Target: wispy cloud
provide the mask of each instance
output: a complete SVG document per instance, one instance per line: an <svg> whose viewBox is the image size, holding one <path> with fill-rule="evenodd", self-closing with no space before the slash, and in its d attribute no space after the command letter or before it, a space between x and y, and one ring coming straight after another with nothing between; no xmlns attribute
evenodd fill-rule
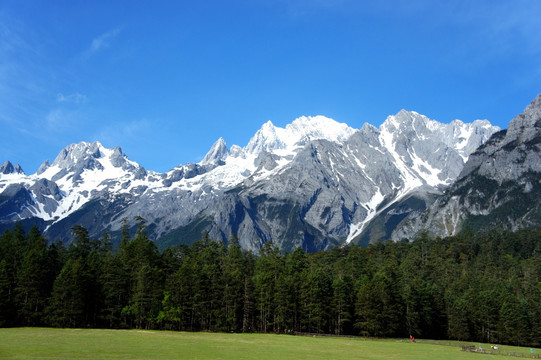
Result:
<svg viewBox="0 0 541 360"><path fill-rule="evenodd" d="M65 103L84 104L87 100L87 96L83 94L76 92L76 93L65 95L61 93L60 92L57 96L57 101L60 103Z"/></svg>
<svg viewBox="0 0 541 360"><path fill-rule="evenodd" d="M116 146L122 144L129 144L137 142L141 142L146 139L146 135L151 128L152 122L146 119L140 119L127 122L117 122L104 127L100 129L93 135L93 139L95 139L111 146Z"/></svg>
<svg viewBox="0 0 541 360"><path fill-rule="evenodd" d="M73 120L73 114L69 114L66 110L60 109L51 110L47 115L45 119L46 128L51 132L59 132L63 131L69 127Z"/></svg>
<svg viewBox="0 0 541 360"><path fill-rule="evenodd" d="M538 1L531 1L527 0L517 1L499 3L495 6L491 6L485 5L478 13L480 20L485 27L486 34L494 41L501 45L503 50L514 49L518 47L527 52L532 53L541 53L541 39L539 35L541 32L541 17L533 15L541 13L541 3Z"/></svg>
<svg viewBox="0 0 541 360"><path fill-rule="evenodd" d="M5 124L4 131L19 132L28 126L30 119L39 117L40 110L47 97L47 85L53 82L53 70L47 65L46 58L39 50L39 46L35 46L34 39L31 32L27 31L25 27L11 20L0 16L0 108L2 108L2 116L0 116L0 122Z"/></svg>
<svg viewBox="0 0 541 360"><path fill-rule="evenodd" d="M84 136L85 130L87 125L85 121L86 115L77 110L71 110L60 107L51 110L45 115L30 124L34 131L27 135L48 142L55 140L77 136ZM40 131L35 131L35 129L40 129Z"/></svg>
<svg viewBox="0 0 541 360"><path fill-rule="evenodd" d="M107 32L100 35L92 40L91 44L84 53L84 57L87 58L95 54L104 49L108 48L116 37L122 32L123 28L122 27L118 27Z"/></svg>

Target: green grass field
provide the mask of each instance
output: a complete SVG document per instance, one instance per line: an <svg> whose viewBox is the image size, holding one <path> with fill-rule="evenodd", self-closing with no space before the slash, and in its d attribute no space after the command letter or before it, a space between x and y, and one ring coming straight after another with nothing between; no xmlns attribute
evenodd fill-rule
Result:
<svg viewBox="0 0 541 360"><path fill-rule="evenodd" d="M297 359L432 359L518 359L501 354L509 351L530 356L530 349L501 346L499 356L462 352L461 343L447 341L443 342L420 340L414 344L407 339L401 340L390 340L351 338L295 336L267 334L243 334L197 333L157 331L27 328L16 328L12 329L0 329L0 359ZM541 350L536 348L535 355L541 354ZM490 348L489 344L482 347Z"/></svg>

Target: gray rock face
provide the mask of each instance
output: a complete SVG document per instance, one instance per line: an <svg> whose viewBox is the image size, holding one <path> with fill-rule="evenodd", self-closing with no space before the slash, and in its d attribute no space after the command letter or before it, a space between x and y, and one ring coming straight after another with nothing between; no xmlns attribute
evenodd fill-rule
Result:
<svg viewBox="0 0 541 360"><path fill-rule="evenodd" d="M24 174L24 172L20 165L18 164L14 166L13 166L10 161L7 161L0 165L0 174L5 174L3 175L12 174Z"/></svg>
<svg viewBox="0 0 541 360"><path fill-rule="evenodd" d="M4 214L8 208L17 216L41 218L50 237L69 238L69 228L78 223L88 228L92 236L98 236L104 231L116 232L121 228L123 218L141 216L147 220L149 234L161 246L197 240L205 230L216 240L227 241L233 233L238 236L242 247L256 251L266 242L272 240L286 252L299 246L310 251L329 248L347 242L365 242L390 229L410 213L422 211L434 196L457 177L475 145L484 141L498 129L483 121L467 124L457 121L444 125L416 113L403 110L394 116L390 116L379 129L366 123L359 131L322 116L298 118L284 128L275 127L271 122L265 123L244 148L234 145L229 149L223 139L219 139L200 163L181 165L164 174L147 171L136 163L129 160L120 148L106 149L98 142L73 144L63 149L52 164L45 162L36 174L16 180L0 179L0 197L3 201L5 211L0 209L0 221L12 221L13 217ZM533 182L527 189L536 192Z"/></svg>
<svg viewBox="0 0 541 360"><path fill-rule="evenodd" d="M43 208L46 213L51 213L55 211L58 206L58 202L62 199L62 195L57 185L53 182L46 179L38 179L29 189L34 195L36 201L44 206Z"/></svg>
<svg viewBox="0 0 541 360"><path fill-rule="evenodd" d="M28 205L33 203L32 195L22 184L9 184L0 195L0 222L16 222L23 218L31 217L33 216L32 212L28 209Z"/></svg>
<svg viewBox="0 0 541 360"><path fill-rule="evenodd" d="M46 161L42 163L37 172L37 175L41 175L43 173L50 167L50 163L49 160L46 160Z"/></svg>
<svg viewBox="0 0 541 360"><path fill-rule="evenodd" d="M259 153L263 151L270 152L274 150L281 149L285 148L286 146L279 138L276 132L276 128L274 126L271 121L269 121L263 125L261 129L257 131L255 135L248 144L245 149L247 153Z"/></svg>
<svg viewBox="0 0 541 360"><path fill-rule="evenodd" d="M10 174L14 172L14 168L10 161L5 161L0 167L0 174Z"/></svg>
<svg viewBox="0 0 541 360"><path fill-rule="evenodd" d="M110 156L111 164L115 167L122 167L130 163L126 162L126 158L123 153L121 148L120 147L116 147L113 151L112 155ZM131 167L126 167L127 170Z"/></svg>
<svg viewBox="0 0 541 360"><path fill-rule="evenodd" d="M457 180L433 206L417 217L413 216L392 234L394 239L410 238L421 230L427 229L433 234L439 236L453 235L469 225L478 229L502 228L515 229L521 227L541 224L540 206L541 194L541 94L520 114L511 121L508 129L495 134L473 154L469 158Z"/></svg>
<svg viewBox="0 0 541 360"><path fill-rule="evenodd" d="M218 165L222 163L229 153L225 140L221 138L215 142L211 149L204 158L201 163L203 165Z"/></svg>
<svg viewBox="0 0 541 360"><path fill-rule="evenodd" d="M89 170L93 170L96 163L92 160L99 158L101 154L99 147L99 143L95 142L90 144L83 142L82 143L74 144L68 146L63 149L56 158L52 165L61 168L69 170L79 170L87 167Z"/></svg>
<svg viewBox="0 0 541 360"><path fill-rule="evenodd" d="M502 145L504 146L511 143L522 144L526 144L534 139L537 142L536 138L538 138L541 130L541 93L529 104L522 114L517 115L510 123L504 140Z"/></svg>
<svg viewBox="0 0 541 360"><path fill-rule="evenodd" d="M496 181L500 184L507 180L517 180L526 172L541 172L541 163L539 160L539 144L541 136L541 94L525 109L524 112L516 116L510 123L507 131L497 134L487 145L482 147L472 155L470 160L461 173L460 178L465 177L475 172L479 175L488 177Z"/></svg>
<svg viewBox="0 0 541 360"><path fill-rule="evenodd" d="M457 120L445 125L433 121L424 116L414 112L408 112L403 110L393 117L389 117L382 127L382 134L381 139L392 152L397 163L406 169L405 173L410 174L414 177L421 177L428 184L432 186L439 184L450 184L459 174L466 159L478 146L486 141L499 128L493 127L486 121L477 121L471 124L466 124Z"/></svg>
<svg viewBox="0 0 541 360"><path fill-rule="evenodd" d="M282 249L291 250L299 246L307 250L325 249L347 241L359 242L369 224L387 209L394 211L389 216L399 216L403 218L410 212L426 208L427 203L432 201L439 188L454 180L464 165L462 154L469 155L467 145L487 139L498 128L486 126L487 122L478 122L476 126L456 131L457 124L445 125L434 122L418 114L402 111L395 117L389 117L380 130L370 125L366 125L343 142L320 140L309 141L286 166L276 168L280 160L276 155L268 161L272 153L263 150L260 154L257 171L245 181L243 186L223 197L218 196L212 206L202 212L203 216L211 221L210 234L226 242L231 233L237 234L246 248L257 250L263 242L271 239ZM416 198L395 209L391 209L392 204L403 200L413 191L417 193ZM272 144L283 144L272 131L266 129ZM272 177L260 177L263 168L272 172ZM261 139L261 132L255 137ZM266 168L260 164L269 164Z"/></svg>

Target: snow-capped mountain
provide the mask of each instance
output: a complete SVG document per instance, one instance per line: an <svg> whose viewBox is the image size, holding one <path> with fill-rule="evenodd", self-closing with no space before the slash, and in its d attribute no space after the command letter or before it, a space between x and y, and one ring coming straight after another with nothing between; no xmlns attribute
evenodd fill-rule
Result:
<svg viewBox="0 0 541 360"><path fill-rule="evenodd" d="M329 247L345 242L356 241L377 217L412 194L437 193L456 179L469 155L498 129L485 120L466 124L458 120L443 124L416 113L403 110L396 115L389 116L379 129L367 124L358 130L323 116L298 118L284 128L276 127L269 121L262 126L244 148L233 144L229 149L224 139L220 138L200 163L180 165L166 173L157 173L146 170L123 154L120 148L107 149L98 142L73 144L62 150L51 165L47 160L35 174L29 175L11 170L0 171L0 223L4 228L19 220L41 226L49 237L69 239L69 229L76 224L83 224L95 237L104 231L117 232L123 219L141 216L148 220L148 232L162 246L199 239L202 231L208 231L212 238L227 241L233 232L237 234L243 247L255 250L270 239L286 250L299 246L313 250ZM10 163L5 163L1 169L8 169Z"/></svg>
<svg viewBox="0 0 541 360"><path fill-rule="evenodd" d="M431 207L421 214L411 213L401 228L396 229L392 235L395 240L407 238L424 229L436 236L447 236L454 235L467 227L485 230L497 228L513 230L541 224L541 94L524 110L511 121L508 129L496 133L470 156L457 179Z"/></svg>

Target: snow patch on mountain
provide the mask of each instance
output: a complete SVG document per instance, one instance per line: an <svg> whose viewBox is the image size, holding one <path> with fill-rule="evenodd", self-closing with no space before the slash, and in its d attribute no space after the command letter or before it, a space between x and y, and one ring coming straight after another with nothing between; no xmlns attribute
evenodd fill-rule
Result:
<svg viewBox="0 0 541 360"><path fill-rule="evenodd" d="M344 141L356 131L356 130L345 124L323 116L304 116L298 118L284 128L275 127L270 120L262 126L244 149L246 153L253 154L258 154L263 151L272 152L276 150L286 150L279 155L284 156L293 154L297 149L314 140L324 139L335 142L340 142Z"/></svg>
<svg viewBox="0 0 541 360"><path fill-rule="evenodd" d="M255 134L244 148L234 145L228 150L225 140L221 138L215 143L200 164L204 165L215 164L219 161L223 162L209 171L191 179L183 179L174 186L179 189L192 191L201 189L203 185L211 185L220 190L231 188L239 184L252 175L254 181L260 181L276 173L291 161L297 152L310 141L323 139L335 142L342 142L351 136L356 130L344 124L323 116L304 116L298 118L284 128L275 126L271 121L266 122ZM274 155L276 166L272 169L262 169L256 174L258 167L256 163L261 154L265 152Z"/></svg>
<svg viewBox="0 0 541 360"><path fill-rule="evenodd" d="M260 128L244 148L237 145L228 148L223 137L217 140L200 163L180 165L165 173L148 171L122 153L121 148L107 149L100 142L72 144L63 149L52 164L46 161L35 174L27 175L16 173L0 174L0 194L11 184L18 184L28 191L31 200L26 206L28 211L19 216L35 216L53 223L69 216L93 199L109 200L121 194L126 202L122 203L122 216L139 215L161 222L157 227L162 234L179 226L187 225L204 211L214 214L212 207L233 188L254 189L252 195L264 188L269 190L268 196L281 200L281 204L291 201L306 201L305 221L316 229L330 228L329 233L337 239L350 241L362 233L368 224L385 208L421 186L436 187L448 185L460 172L464 160L474 149L475 143L484 141L496 128L484 123L465 124L457 120L449 124L442 124L417 113L404 110L388 118L379 129L366 123L359 131L325 116L299 117L282 129L269 121ZM225 202L215 222L229 223L238 213L242 202L232 204ZM264 230L271 234L270 227L279 225L272 219L263 219L258 217L257 221L268 221ZM115 213L116 224L106 223L114 230L118 229L120 216ZM244 226L254 226L253 219L246 216ZM224 233L230 230L218 230Z"/></svg>
<svg viewBox="0 0 541 360"><path fill-rule="evenodd" d="M384 201L385 197L381 192L378 187L376 192L370 200L370 201L361 205L367 210L367 214L364 220L358 223L350 225L349 233L345 243L349 243L355 238L361 234L365 227L378 213L377 209L380 204Z"/></svg>
<svg viewBox="0 0 541 360"><path fill-rule="evenodd" d="M383 146L391 155L397 168L400 172L404 183L402 190L403 194L423 185L421 179L412 172L410 167L406 165L403 156L399 155L396 149L397 144L395 140L395 134L399 133L399 127L401 123L397 121L397 117L391 115L382 125L380 129L380 136L379 138Z"/></svg>

